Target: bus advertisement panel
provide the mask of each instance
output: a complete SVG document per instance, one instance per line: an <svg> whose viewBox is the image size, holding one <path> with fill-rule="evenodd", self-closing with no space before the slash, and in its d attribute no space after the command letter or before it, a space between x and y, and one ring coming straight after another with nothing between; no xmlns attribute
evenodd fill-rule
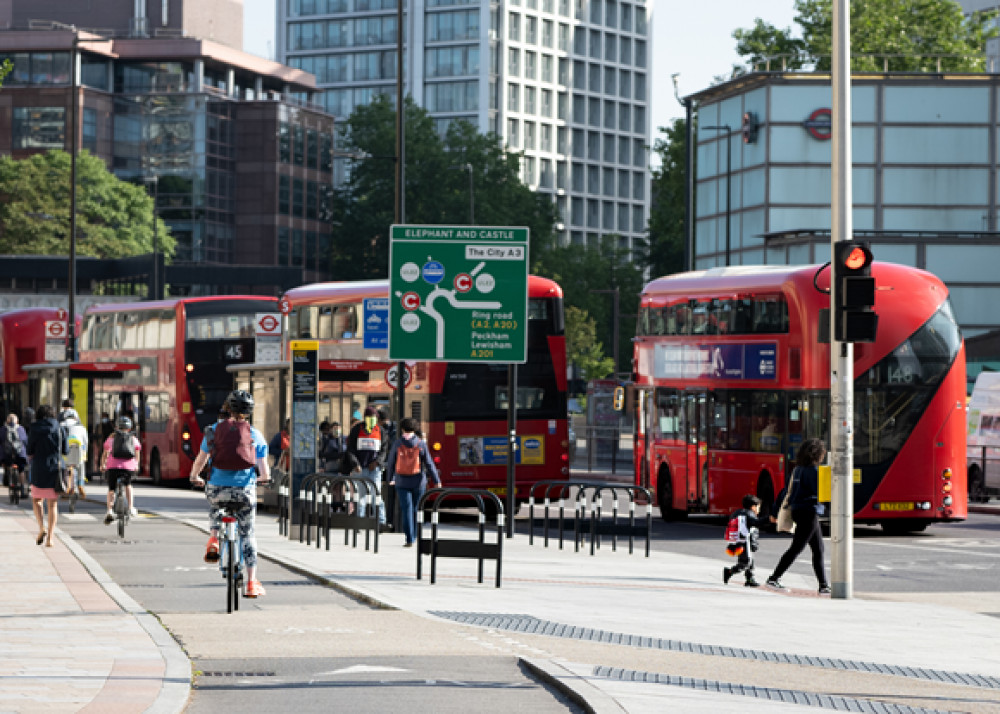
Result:
<svg viewBox="0 0 1000 714"><path fill-rule="evenodd" d="M123 359L140 364L140 369L126 374L121 383L95 383L94 414L109 416L110 424L120 414L132 417L142 443L140 472L154 481L188 479L205 427L216 421L221 406L232 388L232 376L226 370L228 365L255 361L257 335L260 331L258 314L277 314L277 299L261 296L217 296L95 306L86 310L80 342L80 360L107 362Z"/></svg>
<svg viewBox="0 0 1000 714"><path fill-rule="evenodd" d="M829 444L830 345L818 343L821 309L829 307L829 268L816 266L741 266L678 274L649 282L642 293L633 363L637 414L635 465L637 483L654 489L665 519L691 513L726 514L739 507L743 494L754 493L762 499L766 514L794 466L796 451L805 438L819 437ZM933 522L965 519L967 511L964 396L965 348L942 281L927 272L887 263L875 263L876 309L881 321L876 343L855 345L854 435L855 521L880 524L891 530L918 530Z"/></svg>
<svg viewBox="0 0 1000 714"><path fill-rule="evenodd" d="M392 415L396 403L391 399L398 378L388 357L388 280L313 284L290 290L280 299L281 309L287 316L285 355L291 339L319 340L320 400L318 420L338 421L346 434L367 405L384 408ZM507 428L506 417L508 401L507 366L502 364L408 361L404 373L407 415L418 419L445 484L450 486L484 488L503 495L506 491ZM518 366L517 405L516 498L526 500L530 486L539 480L568 478L569 466L566 360L561 286L550 280L530 275L528 282L528 362Z"/></svg>

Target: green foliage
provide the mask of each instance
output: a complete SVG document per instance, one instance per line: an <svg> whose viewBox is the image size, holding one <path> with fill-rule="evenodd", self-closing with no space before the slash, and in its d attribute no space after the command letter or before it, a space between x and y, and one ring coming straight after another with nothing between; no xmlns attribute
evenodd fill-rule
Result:
<svg viewBox="0 0 1000 714"><path fill-rule="evenodd" d="M604 354L603 347L596 337L596 322L583 310L574 306L568 306L565 310L567 361L580 369L585 379L602 379L612 374L614 370L614 360Z"/></svg>
<svg viewBox="0 0 1000 714"><path fill-rule="evenodd" d="M0 87L7 75L13 70L13 62L9 59L5 59L0 65Z"/></svg>
<svg viewBox="0 0 1000 714"><path fill-rule="evenodd" d="M405 222L411 224L466 225L470 223L470 183L467 165L471 165L476 225L528 226L531 238L531 257L541 255L551 242L557 214L549 198L536 194L519 181L520 155L505 152L495 135L483 135L467 122L453 123L443 140L436 131L433 120L409 98L405 101L406 133L406 169ZM359 106L343 125L341 151L366 157L355 161L349 179L334 193L333 275L341 280L386 277L389 247L388 233L394 217L395 183L395 109L387 97L381 95L367 105Z"/></svg>
<svg viewBox="0 0 1000 714"><path fill-rule="evenodd" d="M654 141L653 151L660 157L660 167L654 170L652 176L652 192L653 198L649 223L649 250L647 258L651 273L656 277L684 271L686 162L686 119L677 118L670 126L659 128L662 136Z"/></svg>
<svg viewBox="0 0 1000 714"><path fill-rule="evenodd" d="M70 199L70 155L64 151L55 150L20 160L0 156L0 254L67 255L69 251ZM106 258L124 257L153 252L153 201L144 188L120 180L107 170L102 160L83 150L77 157L77 251L79 255ZM161 219L158 224L160 250L169 258L174 252L175 242Z"/></svg>
<svg viewBox="0 0 1000 714"><path fill-rule="evenodd" d="M763 65L768 59L784 58L784 66L781 59L771 62L770 70L780 70L784 67L790 70L802 68L804 62L803 55L805 48L803 40L792 37L790 28L780 30L757 17L754 27L750 29L737 28L732 34L737 41L737 53L752 65ZM757 66L757 70L765 70L765 66Z"/></svg>
<svg viewBox="0 0 1000 714"><path fill-rule="evenodd" d="M619 371L626 372L630 370L632 354L631 340L635 333L636 316L639 295L644 285L642 266L631 260L628 252L617 247L618 236L606 236L599 248L585 249L575 246L550 248L541 255L535 270L537 274L553 279L563 287L567 315L571 308L577 308L593 319L603 344L613 345L614 319L618 319L618 333ZM614 315L612 294L598 290L610 290L617 287L619 291L619 315ZM605 352L614 352L613 347Z"/></svg>
<svg viewBox="0 0 1000 714"><path fill-rule="evenodd" d="M988 38L996 36L996 30L991 25L995 12L978 12L966 17L961 6L953 0L851 0L851 69L861 72L906 72L932 72L938 70L952 72L983 72L985 67L985 43ZM751 62L800 49L800 65L811 64L819 71L828 71L831 65L832 33L832 0L795 0L796 22L801 31L801 40L791 38L791 29L779 30L758 19L753 29L736 31L732 34L737 41L737 52Z"/></svg>

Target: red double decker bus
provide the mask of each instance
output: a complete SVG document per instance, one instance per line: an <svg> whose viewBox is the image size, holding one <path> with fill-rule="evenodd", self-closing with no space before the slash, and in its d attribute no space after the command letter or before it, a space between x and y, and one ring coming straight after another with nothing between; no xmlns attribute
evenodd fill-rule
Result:
<svg viewBox="0 0 1000 714"><path fill-rule="evenodd" d="M318 418L339 421L345 434L366 406L385 406L391 414L392 378L386 376L387 369L395 373L396 362L388 362L388 342L372 334L371 325L383 323L388 314L389 280L319 283L292 289L281 297L281 309L287 316L285 353L288 357L288 339L311 339L319 341L320 399ZM501 364L442 362L411 362L404 377L407 414L419 420L445 484L457 487L487 488L498 494L506 494L507 413L507 365ZM525 500L531 485L540 480L568 478L569 465L566 361L562 288L552 280L530 275L528 282L528 362L518 366L516 499Z"/></svg>
<svg viewBox="0 0 1000 714"><path fill-rule="evenodd" d="M62 309L42 307L15 310L0 314L0 424L11 411L16 414L26 428L25 408L43 403L48 403L58 407L59 394L51 393L30 394L29 374L23 367L43 363L48 361L61 362L65 359L66 345L66 311Z"/></svg>
<svg viewBox="0 0 1000 714"><path fill-rule="evenodd" d="M819 437L829 444L830 345L818 343L820 310L829 306L829 267L812 266L747 266L712 269L660 278L647 284L641 296L639 327L634 349L634 378L637 408L635 463L636 483L653 488L665 520L691 513L725 514L739 507L743 494L756 493L768 510L793 467L796 450L805 438ZM854 347L854 498L856 523L880 523L886 530L920 530L930 523L964 519L967 514L965 435L965 351L944 283L925 271L876 261L873 267L879 323L877 342Z"/></svg>
<svg viewBox="0 0 1000 714"><path fill-rule="evenodd" d="M216 421L218 412L232 388L232 376L225 370L228 365L254 361L259 315L277 315L277 299L263 296L212 296L95 306L85 311L80 342L80 361L97 362L123 360L140 365L140 369L126 374L121 382L94 385L94 416L105 414L112 419L123 414L132 417L142 443L140 471L156 482L188 478L206 426Z"/></svg>

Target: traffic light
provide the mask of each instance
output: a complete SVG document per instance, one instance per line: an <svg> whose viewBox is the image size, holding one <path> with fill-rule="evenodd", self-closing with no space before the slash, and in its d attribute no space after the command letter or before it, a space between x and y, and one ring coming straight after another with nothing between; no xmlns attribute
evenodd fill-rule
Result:
<svg viewBox="0 0 1000 714"><path fill-rule="evenodd" d="M848 240L834 243L833 278L833 290L835 302L833 309L835 340L842 342L875 342L879 316L874 312L875 298L875 280L871 273L873 255L867 244L859 241Z"/></svg>
<svg viewBox="0 0 1000 714"><path fill-rule="evenodd" d="M757 114L753 112L745 112L742 117L742 124L741 128L743 141L746 144L753 144L757 142L759 126Z"/></svg>
<svg viewBox="0 0 1000 714"><path fill-rule="evenodd" d="M624 407L624 388L620 386L615 388L614 392L613 403L613 407L615 411L622 411Z"/></svg>

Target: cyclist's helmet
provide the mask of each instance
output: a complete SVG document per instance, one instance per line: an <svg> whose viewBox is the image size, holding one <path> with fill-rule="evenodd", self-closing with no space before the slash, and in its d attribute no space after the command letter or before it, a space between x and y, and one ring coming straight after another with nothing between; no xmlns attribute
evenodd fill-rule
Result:
<svg viewBox="0 0 1000 714"><path fill-rule="evenodd" d="M122 431L131 431L133 424L132 420L127 416L120 416L117 421L117 428Z"/></svg>
<svg viewBox="0 0 1000 714"><path fill-rule="evenodd" d="M227 397L226 404L230 413L234 416L238 414L249 415L253 414L254 404L253 396L249 392L242 390L235 390Z"/></svg>

